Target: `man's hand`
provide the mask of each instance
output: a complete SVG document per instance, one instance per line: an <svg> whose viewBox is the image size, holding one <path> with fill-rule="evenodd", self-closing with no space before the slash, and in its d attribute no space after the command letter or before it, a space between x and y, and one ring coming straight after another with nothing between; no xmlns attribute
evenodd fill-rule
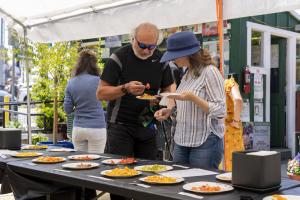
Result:
<svg viewBox="0 0 300 200"><path fill-rule="evenodd" d="M172 110L167 108L163 108L159 110L154 113L154 117L159 121L161 121L165 120L170 116L172 111L170 111Z"/></svg>
<svg viewBox="0 0 300 200"><path fill-rule="evenodd" d="M144 93L145 87L141 82L137 81L130 81L130 82L125 84L125 87L128 92L129 93L133 95L140 95Z"/></svg>

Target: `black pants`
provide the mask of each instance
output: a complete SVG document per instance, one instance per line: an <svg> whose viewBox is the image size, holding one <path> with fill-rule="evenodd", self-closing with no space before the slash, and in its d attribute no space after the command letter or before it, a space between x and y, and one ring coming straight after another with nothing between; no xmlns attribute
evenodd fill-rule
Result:
<svg viewBox="0 0 300 200"><path fill-rule="evenodd" d="M157 130L142 127L138 126L131 126L120 124L113 123L109 123L107 129L107 140L106 144L105 153L117 154L119 155L136 157L137 158L142 158L155 160L157 156L156 135ZM132 199L121 196L111 194L111 200L121 200Z"/></svg>
<svg viewBox="0 0 300 200"><path fill-rule="evenodd" d="M152 160L156 159L157 153L156 138L155 138L157 131L153 129L141 127L142 126L130 126L121 124L109 123L107 129L107 140L106 144L105 153L109 153L121 155L126 156L131 156L139 158L152 159Z"/></svg>

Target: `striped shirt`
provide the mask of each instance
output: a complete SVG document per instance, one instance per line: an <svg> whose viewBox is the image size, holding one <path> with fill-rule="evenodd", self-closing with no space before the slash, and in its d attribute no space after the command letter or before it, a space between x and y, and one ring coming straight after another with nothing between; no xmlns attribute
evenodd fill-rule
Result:
<svg viewBox="0 0 300 200"><path fill-rule="evenodd" d="M198 78L191 77L188 73L184 75L177 90L178 94L187 91L192 92L199 97L207 101L209 105L209 112L205 113L201 108L191 101L182 101L176 100L177 110L176 123L177 121L174 139L178 145L189 147L197 147L204 143L210 134L212 133L223 139L224 134L224 119L226 115L226 109L224 85L224 80L217 68L211 65L206 67Z"/></svg>

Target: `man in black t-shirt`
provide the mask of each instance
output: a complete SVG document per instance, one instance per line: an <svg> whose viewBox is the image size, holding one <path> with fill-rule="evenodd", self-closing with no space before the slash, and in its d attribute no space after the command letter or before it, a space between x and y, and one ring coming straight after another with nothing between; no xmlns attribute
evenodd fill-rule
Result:
<svg viewBox="0 0 300 200"><path fill-rule="evenodd" d="M136 98L136 96L141 95L145 92L154 95L160 90L163 92L172 92L171 87L174 83L169 65L164 64L159 62L162 55L156 48L158 39L158 30L155 25L148 23L142 23L135 30L132 44L122 47L113 54L112 54L105 67L97 91L97 98L103 100L109 100L107 122L107 140L105 152L115 154L126 156L131 156L149 159L156 159L157 153L157 149L155 140L156 130L152 123L146 125L140 120L147 109L153 102ZM146 85L150 85L150 89L145 88Z"/></svg>

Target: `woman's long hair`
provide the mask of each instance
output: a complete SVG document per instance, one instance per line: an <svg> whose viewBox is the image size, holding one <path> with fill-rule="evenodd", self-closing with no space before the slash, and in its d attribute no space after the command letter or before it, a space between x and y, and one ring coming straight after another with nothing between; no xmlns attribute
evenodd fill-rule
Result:
<svg viewBox="0 0 300 200"><path fill-rule="evenodd" d="M97 64L97 58L95 52L91 50L85 49L87 50L82 50L79 54L79 59L78 57L77 63L73 71L73 75L74 77L79 75L83 73L87 73L87 74L99 76L100 74L100 70Z"/></svg>
<svg viewBox="0 0 300 200"><path fill-rule="evenodd" d="M204 49L200 49L198 52L189 56L188 55L189 61L191 65L188 70L188 73L194 77L199 77L204 68L210 65L215 65L215 63L208 50Z"/></svg>

